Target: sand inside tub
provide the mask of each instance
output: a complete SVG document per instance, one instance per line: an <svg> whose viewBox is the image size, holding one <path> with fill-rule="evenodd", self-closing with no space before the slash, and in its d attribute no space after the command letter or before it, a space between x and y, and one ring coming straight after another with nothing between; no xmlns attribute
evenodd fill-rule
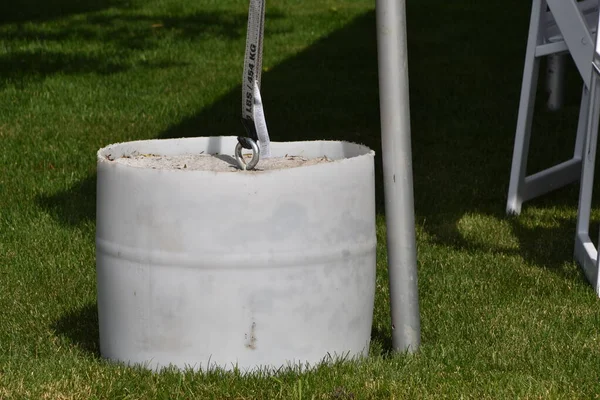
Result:
<svg viewBox="0 0 600 400"><path fill-rule="evenodd" d="M151 169L186 170L199 170L221 172L242 172L240 169L236 160L233 156L225 155L189 154L170 156L151 154L137 154L129 156L124 156L112 161L134 167ZM261 159L253 171L246 171L252 173L263 171L276 170L301 167L331 162L333 161L325 156L314 158L287 155L283 157L274 157ZM251 160L251 155L247 155L247 162Z"/></svg>

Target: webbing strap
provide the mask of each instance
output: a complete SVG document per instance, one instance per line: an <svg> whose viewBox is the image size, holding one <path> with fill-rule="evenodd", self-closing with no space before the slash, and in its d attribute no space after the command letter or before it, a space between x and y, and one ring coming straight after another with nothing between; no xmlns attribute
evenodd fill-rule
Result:
<svg viewBox="0 0 600 400"><path fill-rule="evenodd" d="M242 88L242 122L249 138L259 143L260 152L260 156L265 158L270 157L270 142L260 92L264 30L265 8L266 0L250 0L243 75ZM238 140L243 147L247 149L252 149L251 145L247 142L248 138L238 136Z"/></svg>

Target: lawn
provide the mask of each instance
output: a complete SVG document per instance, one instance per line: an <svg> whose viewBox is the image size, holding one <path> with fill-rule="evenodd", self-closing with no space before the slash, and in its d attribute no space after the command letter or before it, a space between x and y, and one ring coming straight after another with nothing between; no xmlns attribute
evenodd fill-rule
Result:
<svg viewBox="0 0 600 400"><path fill-rule="evenodd" d="M245 38L247 2L230 0L19 0L0 3L0 399L146 399L189 398L242 399L517 398L591 398L600 396L600 302L572 259L578 190L576 184L526 204L520 218L507 218L504 213L530 6L528 1L407 0L415 202L422 332L422 346L415 355L392 353L386 265L385 228L380 160L377 165L378 227L378 278L371 350L369 358L320 366L308 373L291 368L270 376L237 372L182 373L172 370L156 373L106 362L99 356L95 277L95 151L109 143L138 139L214 135L236 135L244 131L239 122L240 86ZM380 153L374 2L365 0L268 0L262 94L272 140L342 139L367 144ZM546 112L540 95L530 165L532 171L571 157L581 82L571 65L565 108L557 113Z"/></svg>

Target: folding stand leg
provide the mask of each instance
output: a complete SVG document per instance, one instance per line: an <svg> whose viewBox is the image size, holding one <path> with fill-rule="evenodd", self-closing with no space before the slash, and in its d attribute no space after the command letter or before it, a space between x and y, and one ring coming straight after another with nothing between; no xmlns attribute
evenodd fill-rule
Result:
<svg viewBox="0 0 600 400"><path fill-rule="evenodd" d="M511 172L507 206L507 214L520 214L522 202L527 200L523 198L532 120L536 94L536 87L539 71L539 59L534 54L542 36L541 30L543 30L545 14L541 8L546 4L541 0L533 0L529 30L528 39L520 98Z"/></svg>
<svg viewBox="0 0 600 400"><path fill-rule="evenodd" d="M598 270L599 268L597 248L590 238L589 229L594 178L595 160L598 135L598 130L600 118L600 76L595 70L591 77L589 98L587 110L586 139L586 143L583 156L583 161L577 223L577 231L575 243L575 258L582 267L587 278L594 288L594 289L600 297L600 286Z"/></svg>
<svg viewBox="0 0 600 400"><path fill-rule="evenodd" d="M539 68L539 57L545 56L560 57L559 53L568 51L573 58L586 87L589 85L593 47L593 42L587 20L597 14L597 2L592 1L578 2L574 0L533 0L532 9L520 100L506 211L510 214L520 214L522 203L526 201L579 180L581 172L581 154L585 132L584 121L585 110L581 108L574 155L571 159L531 175L527 176L527 163ZM549 8L564 41L546 43L547 7ZM582 104L587 104L587 98L582 97ZM594 6L596 14L590 14Z"/></svg>

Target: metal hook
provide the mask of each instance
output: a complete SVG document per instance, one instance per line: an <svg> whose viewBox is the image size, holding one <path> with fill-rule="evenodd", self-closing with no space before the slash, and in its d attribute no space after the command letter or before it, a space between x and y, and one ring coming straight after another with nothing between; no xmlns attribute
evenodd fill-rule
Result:
<svg viewBox="0 0 600 400"><path fill-rule="evenodd" d="M235 158L238 163L239 167L243 170L250 170L254 168L257 164L259 160L260 156L260 150L256 141L249 138L247 138L247 142L249 142L252 148L252 158L247 165L243 158L242 152L243 146L238 142L235 149Z"/></svg>

